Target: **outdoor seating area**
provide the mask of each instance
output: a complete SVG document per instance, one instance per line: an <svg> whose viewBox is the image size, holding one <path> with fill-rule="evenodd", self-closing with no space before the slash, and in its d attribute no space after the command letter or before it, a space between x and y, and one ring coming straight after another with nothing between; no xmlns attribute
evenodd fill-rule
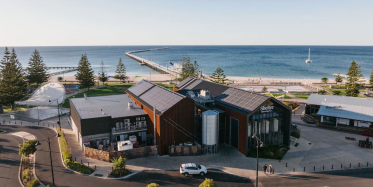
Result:
<svg viewBox="0 0 373 187"><path fill-rule="evenodd" d="M368 148L372 149L372 142L368 140L359 140L359 147Z"/></svg>

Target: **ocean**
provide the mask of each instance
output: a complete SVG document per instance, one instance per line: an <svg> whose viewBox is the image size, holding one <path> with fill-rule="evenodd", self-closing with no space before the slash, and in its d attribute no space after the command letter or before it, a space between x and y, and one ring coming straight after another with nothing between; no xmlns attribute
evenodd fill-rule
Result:
<svg viewBox="0 0 373 187"><path fill-rule="evenodd" d="M165 66L169 65L169 61L176 63L181 61L182 54L188 55L192 61L197 61L201 70L204 74L211 75L217 67L222 68L227 76L251 77L264 78L291 78L320 79L324 76L332 78L334 73L346 74L351 62L354 60L361 66L363 77L368 78L373 68L373 46L169 46L172 48L161 50L144 52L134 54ZM27 67L28 62L34 49L38 49L46 65L51 67L60 66L77 66L82 54L86 53L96 75L100 70L100 64L102 60L105 64L107 73L111 76L115 74L116 65L120 57L125 64L128 75L139 75L143 74L156 73L145 66L141 66L135 61L125 56L125 52L130 51L163 47L166 46L73 46L57 47L15 47L16 52L20 61L24 67ZM305 61L308 57L308 49L311 48L311 57L312 63L306 65ZM75 72L64 74L67 76L74 75ZM4 50L4 47L0 47L1 54Z"/></svg>

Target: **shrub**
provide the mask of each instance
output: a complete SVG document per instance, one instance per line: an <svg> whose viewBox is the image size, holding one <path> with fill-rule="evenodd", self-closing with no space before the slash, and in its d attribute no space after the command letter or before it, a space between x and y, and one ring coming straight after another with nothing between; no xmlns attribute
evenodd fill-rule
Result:
<svg viewBox="0 0 373 187"><path fill-rule="evenodd" d="M287 146L269 145L270 146L260 147L259 148L259 152L258 154L259 158L277 159L281 160L282 158L286 153L289 149ZM256 158L257 157L257 153L256 149L252 149L247 156Z"/></svg>
<svg viewBox="0 0 373 187"><path fill-rule="evenodd" d="M36 181L36 178L33 178L31 182L28 183L28 187L36 187L40 185L40 183L37 179Z"/></svg>
<svg viewBox="0 0 373 187"><path fill-rule="evenodd" d="M69 168L74 170L83 174L90 174L94 172L94 170L93 169L89 167L79 163L75 161L73 161L69 159L65 159L64 162Z"/></svg>
<svg viewBox="0 0 373 187"><path fill-rule="evenodd" d="M113 166L116 168L121 169L125 169L126 161L126 159L121 157L121 156L118 158L113 158L111 161L113 162Z"/></svg>
<svg viewBox="0 0 373 187"><path fill-rule="evenodd" d="M148 184L147 187L159 187L160 185L156 183L150 183L152 184Z"/></svg>
<svg viewBox="0 0 373 187"><path fill-rule="evenodd" d="M72 158L71 157L71 151L68 145L65 137L63 132L62 131L60 127L59 128L58 126L57 131L61 136L59 137L59 141L63 157L64 160Z"/></svg>
<svg viewBox="0 0 373 187"><path fill-rule="evenodd" d="M292 131L294 132L291 132L291 136L292 136L298 139L300 138L300 133L296 131Z"/></svg>
<svg viewBox="0 0 373 187"><path fill-rule="evenodd" d="M199 185L199 187L216 187L218 186L214 183L213 179L210 179L206 178L204 182Z"/></svg>
<svg viewBox="0 0 373 187"><path fill-rule="evenodd" d="M35 145L37 142L37 140L31 140L27 141L23 142L25 143L19 144L19 154L23 155L23 156L27 157L31 154L34 154L37 149L36 150L36 145Z"/></svg>
<svg viewBox="0 0 373 187"><path fill-rule="evenodd" d="M63 81L63 77L59 76L61 77L58 77L58 81L60 82Z"/></svg>
<svg viewBox="0 0 373 187"><path fill-rule="evenodd" d="M339 90L334 90L332 91L333 95L342 95L342 92Z"/></svg>

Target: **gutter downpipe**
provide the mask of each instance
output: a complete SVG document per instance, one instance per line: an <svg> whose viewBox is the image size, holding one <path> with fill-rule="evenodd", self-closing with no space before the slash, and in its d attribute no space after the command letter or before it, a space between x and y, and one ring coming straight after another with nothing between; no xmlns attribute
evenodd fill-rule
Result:
<svg viewBox="0 0 373 187"><path fill-rule="evenodd" d="M154 115L154 145L156 145L156 109L154 105L153 107L154 113L153 111Z"/></svg>

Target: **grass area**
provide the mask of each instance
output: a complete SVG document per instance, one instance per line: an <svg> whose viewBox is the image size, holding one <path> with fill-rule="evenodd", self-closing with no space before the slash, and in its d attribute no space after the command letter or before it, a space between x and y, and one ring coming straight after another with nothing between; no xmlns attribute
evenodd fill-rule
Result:
<svg viewBox="0 0 373 187"><path fill-rule="evenodd" d="M275 96L273 97L278 97L283 95L285 94L274 94L270 95L272 94L266 94L266 96L272 97L272 95ZM285 95L284 99L292 99L292 98L286 95Z"/></svg>
<svg viewBox="0 0 373 187"><path fill-rule="evenodd" d="M75 98L79 98L84 97L84 93L87 93L88 98L89 97L98 96L113 95L124 94L127 89L134 85L135 84L120 84L122 85L117 85L99 88L92 90L91 90L77 94L72 97L70 97L66 98L64 104L61 106L65 108L70 108L70 106L69 99L75 97ZM175 87L176 84L170 84L172 85L156 83L159 85L171 90Z"/></svg>
<svg viewBox="0 0 373 187"><path fill-rule="evenodd" d="M12 110L10 106L4 106L3 104L3 109L4 113L14 112L18 111L27 110L27 107L25 106L18 106L17 104L16 110Z"/></svg>
<svg viewBox="0 0 373 187"><path fill-rule="evenodd" d="M294 96L298 98L307 99L309 99L307 98L311 95L309 94L291 94Z"/></svg>
<svg viewBox="0 0 373 187"><path fill-rule="evenodd" d="M71 158L71 150L68 145L65 137L61 129L62 128L57 128L57 132L62 136L59 137L59 141L61 149L61 150L63 157L63 161L69 168L81 173L86 174L90 174L94 172L95 171L91 168L75 161L72 161Z"/></svg>
<svg viewBox="0 0 373 187"><path fill-rule="evenodd" d="M344 89L332 89L328 86L322 86L323 88L324 89L334 94L336 93L340 93L337 95L346 96L346 90ZM365 90L363 89L358 90L361 92L365 92ZM359 98L365 98L364 96L358 95Z"/></svg>
<svg viewBox="0 0 373 187"><path fill-rule="evenodd" d="M79 98L84 97L84 93L86 93L88 97L98 96L113 95L124 94L127 89L132 86L134 85L132 84L128 84L124 85L119 85L104 87L80 93L77 94L72 97L70 97L66 98L64 104L61 106L65 108L70 108L70 106L69 99L75 97L75 98Z"/></svg>
<svg viewBox="0 0 373 187"><path fill-rule="evenodd" d="M276 145L272 146L259 147L258 157L260 158L271 159L276 159L281 160L282 158L286 153L289 149L289 148L285 146L281 146ZM247 156L256 158L257 157L257 153L256 149L251 150Z"/></svg>

